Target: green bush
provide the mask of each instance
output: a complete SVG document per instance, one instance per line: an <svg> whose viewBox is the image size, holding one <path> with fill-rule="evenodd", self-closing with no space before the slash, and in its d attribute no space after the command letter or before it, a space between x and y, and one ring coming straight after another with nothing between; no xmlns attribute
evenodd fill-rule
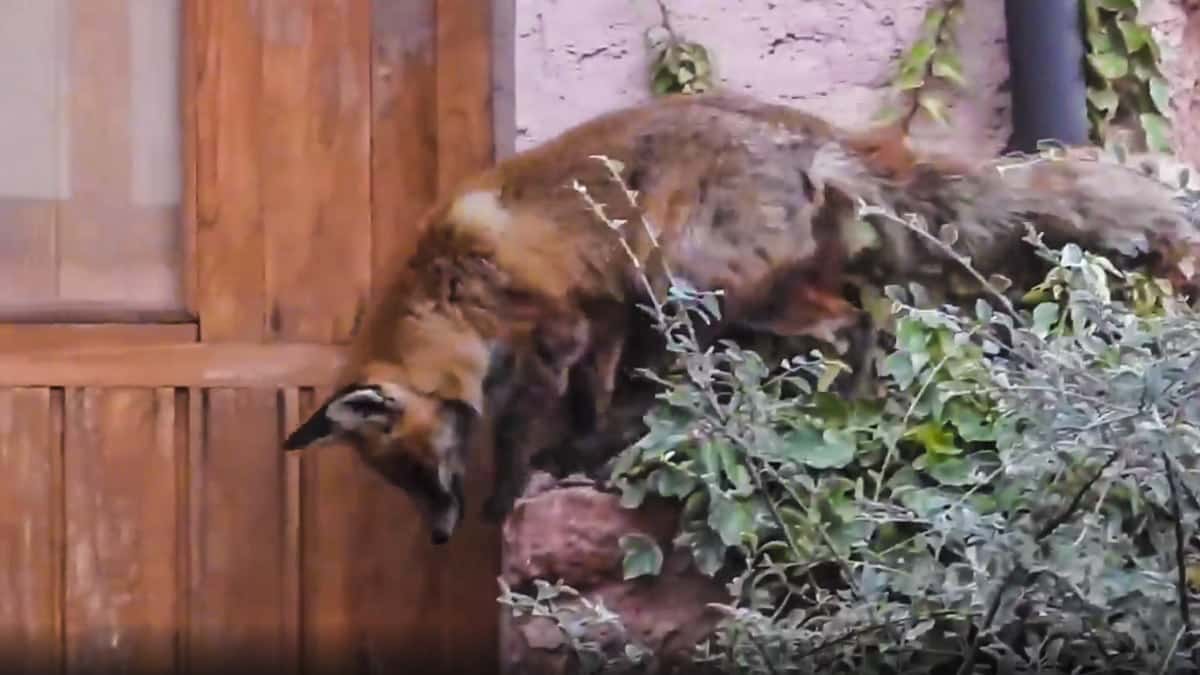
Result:
<svg viewBox="0 0 1200 675"><path fill-rule="evenodd" d="M1178 672L1191 667L1195 638L1189 596L1200 489L1200 320L1164 283L1071 245L1052 250L1031 230L1025 239L1049 269L1042 283L1018 295L981 278L986 296L967 308L939 304L920 286L888 287L880 313L888 339L873 361L880 376L873 395L850 399L833 392L846 364L816 352L770 362L762 355L729 342L706 348L696 342L696 323L718 317L717 296L676 285L666 300L647 309L677 362L667 373L645 373L661 384L660 402L646 417L650 432L618 458L611 480L630 509L650 494L683 503L676 545L690 549L697 569L727 583L731 598L718 632L696 651L696 659L729 673L1009 673ZM662 552L643 541L626 547L627 577L656 573ZM890 214L954 256L955 228L929 233L920 222Z"/></svg>

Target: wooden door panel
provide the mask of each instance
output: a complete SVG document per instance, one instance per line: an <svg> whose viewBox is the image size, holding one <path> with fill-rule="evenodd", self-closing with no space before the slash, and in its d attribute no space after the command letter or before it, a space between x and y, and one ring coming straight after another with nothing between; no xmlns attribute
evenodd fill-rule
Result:
<svg viewBox="0 0 1200 675"><path fill-rule="evenodd" d="M61 419L62 401L61 392L52 393L48 388L0 389L0 636L0 666L6 672L34 674L56 670L61 657L60 627L62 550L59 544L61 537Z"/></svg>
<svg viewBox="0 0 1200 675"><path fill-rule="evenodd" d="M284 569L300 561L285 559L287 502L298 498L285 482L284 456L280 449L278 391L271 389L213 389L202 392L203 431L199 446L190 448L189 477L189 607L188 668L204 673L250 665L276 673L290 660L288 632L295 623L287 614Z"/></svg>
<svg viewBox="0 0 1200 675"><path fill-rule="evenodd" d="M176 549L178 542L177 463L183 454L175 444L175 392L169 388L113 388L109 389L68 389L65 394L63 476L65 527L65 580L64 617L67 672L110 672L119 668L133 672L169 671L174 667L178 592Z"/></svg>
<svg viewBox="0 0 1200 675"><path fill-rule="evenodd" d="M183 19L181 139L170 140L162 119L140 118L130 106L91 111L95 81L63 110L63 117L110 131L72 149L79 200L28 211L25 220L61 221L66 237L45 236L46 227L0 228L0 280L26 294L0 309L0 625L0 662L18 672L206 672L247 665L294 673L497 672L498 531L480 521L479 508L490 487L491 462L478 455L467 484L468 518L452 544L435 548L408 497L367 470L346 446L332 446L286 456L280 441L325 399L371 290L378 290L413 248L421 217L438 193L491 159L490 15L486 4L468 0L180 0ZM137 35L93 63L77 57L72 66L95 75L134 61L154 22L144 1L100 0L98 7L124 7L119 14L79 13L72 20L89 29L119 19ZM146 157L162 156L163 143L180 145L181 203L146 196L175 178L145 172ZM42 263L69 254L51 273L15 263L32 251ZM142 272L132 294L120 294L122 268ZM99 199L119 184L129 187L129 205ZM101 48L90 33L75 56ZM0 217L14 223L12 203L0 201ZM105 171L104 153L116 154L120 169ZM174 218L183 221L174 231L155 229ZM67 303L57 294L64 288L80 297ZM173 310L152 309L169 295Z"/></svg>

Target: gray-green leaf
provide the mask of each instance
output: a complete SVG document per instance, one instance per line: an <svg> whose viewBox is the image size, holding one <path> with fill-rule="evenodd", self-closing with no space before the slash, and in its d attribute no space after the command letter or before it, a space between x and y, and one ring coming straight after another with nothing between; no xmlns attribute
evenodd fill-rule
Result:
<svg viewBox="0 0 1200 675"><path fill-rule="evenodd" d="M643 576L656 576L660 573L663 561L662 551L654 540L643 534L629 534L621 537L618 543L624 554L623 561L623 579L628 580Z"/></svg>

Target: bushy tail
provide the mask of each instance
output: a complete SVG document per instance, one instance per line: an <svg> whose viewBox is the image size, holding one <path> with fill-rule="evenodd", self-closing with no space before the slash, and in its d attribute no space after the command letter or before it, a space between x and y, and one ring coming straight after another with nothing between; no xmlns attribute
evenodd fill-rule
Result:
<svg viewBox="0 0 1200 675"><path fill-rule="evenodd" d="M876 158L841 143L831 143L816 154L811 171L815 182L861 204L878 207L902 218L916 213L935 234L944 223L954 223L959 231L955 249L969 257L977 271L1007 273L1017 266L1028 266L1030 255L1022 240L1031 224L1052 247L1074 242L1086 249L1124 260L1149 262L1154 272L1193 289L1197 278L1189 258L1200 249L1200 220L1177 186L1166 181L1152 161L1143 161L1141 166L1081 150L1027 157L1009 157L975 166L938 159L920 160L911 155L904 170L879 163ZM854 222L861 229L864 220L872 230L859 250L849 246L860 267L871 267L877 275L895 282L937 274L946 262L943 250L892 217L875 216Z"/></svg>

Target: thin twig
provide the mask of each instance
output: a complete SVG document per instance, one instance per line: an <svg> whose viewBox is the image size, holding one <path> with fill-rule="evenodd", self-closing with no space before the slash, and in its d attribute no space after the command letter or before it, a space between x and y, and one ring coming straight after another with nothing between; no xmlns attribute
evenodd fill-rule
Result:
<svg viewBox="0 0 1200 675"><path fill-rule="evenodd" d="M1122 452L1118 450L1111 453L1108 459L1096 472L1077 492L1070 503L1060 514L1049 521L1035 536L1035 541L1041 541L1050 535L1060 526L1068 521L1078 509L1084 497L1095 483L1101 478L1103 474L1120 456Z"/></svg>
<svg viewBox="0 0 1200 675"><path fill-rule="evenodd" d="M1177 590L1182 624L1185 631L1191 628L1190 608L1186 569L1184 535L1181 508L1178 489L1176 485L1177 479L1172 458L1163 450L1161 454L1166 471L1167 480L1172 504L1172 512L1176 547L1175 556L1177 567Z"/></svg>

